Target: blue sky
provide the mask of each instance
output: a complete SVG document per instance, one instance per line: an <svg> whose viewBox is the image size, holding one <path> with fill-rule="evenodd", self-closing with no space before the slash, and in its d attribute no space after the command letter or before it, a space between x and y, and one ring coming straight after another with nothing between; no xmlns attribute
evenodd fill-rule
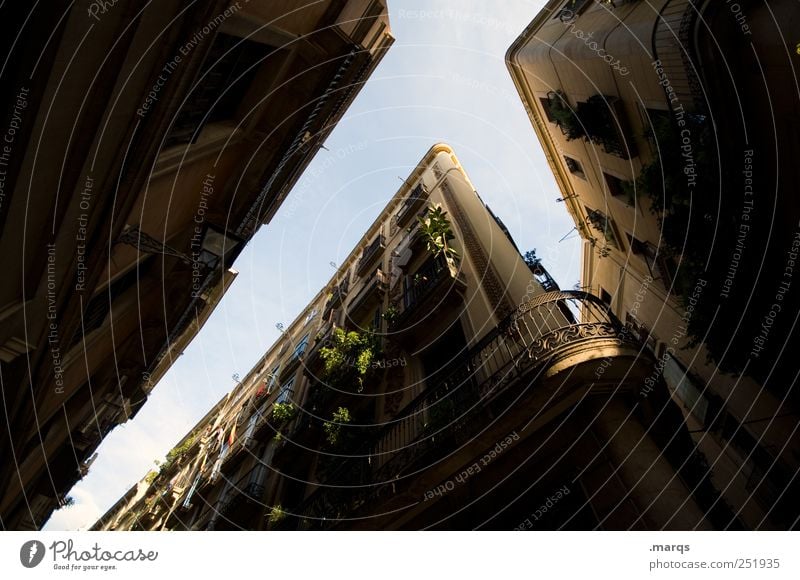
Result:
<svg viewBox="0 0 800 580"><path fill-rule="evenodd" d="M491 3L480 0L388 0L395 43L375 72L321 150L269 225L262 227L237 260L238 277L204 327L158 385L136 418L117 428L105 439L89 475L71 490L76 505L55 512L45 530L86 529L153 466L153 459L160 459L234 384L232 374L244 375L278 336L276 323L289 323L334 273L330 263L340 263L389 200L430 146L439 141L451 144L482 198L506 224L522 252L533 247L563 288L571 288L579 279L580 249L577 233L558 243L574 226L562 204L555 203L560 194L504 63L505 51L541 8L543 0L505 0Z"/></svg>

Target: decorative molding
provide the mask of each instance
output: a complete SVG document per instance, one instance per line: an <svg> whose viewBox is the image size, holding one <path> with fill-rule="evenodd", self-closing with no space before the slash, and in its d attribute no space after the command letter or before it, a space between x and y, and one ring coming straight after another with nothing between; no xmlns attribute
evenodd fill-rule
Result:
<svg viewBox="0 0 800 580"><path fill-rule="evenodd" d="M441 187L446 201L462 233L463 243L465 249L478 272L481 287L485 290L493 310L498 318L503 319L514 312L514 308L497 273L489 261L478 238L456 196L446 179L442 179L444 173L437 163L433 163L433 171L437 178L441 180Z"/></svg>

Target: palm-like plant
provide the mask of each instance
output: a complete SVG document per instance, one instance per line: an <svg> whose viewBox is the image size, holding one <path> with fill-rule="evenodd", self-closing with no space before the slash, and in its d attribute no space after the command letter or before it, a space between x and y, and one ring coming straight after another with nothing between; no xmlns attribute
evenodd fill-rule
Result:
<svg viewBox="0 0 800 580"><path fill-rule="evenodd" d="M434 257L442 256L445 260L450 271L451 275L455 276L458 272L457 263L459 256L458 252L447 243L455 238L450 221L447 216L447 212L442 209L441 205L437 204L431 206L424 216L417 217L420 223L420 229L425 238L428 251L432 253Z"/></svg>

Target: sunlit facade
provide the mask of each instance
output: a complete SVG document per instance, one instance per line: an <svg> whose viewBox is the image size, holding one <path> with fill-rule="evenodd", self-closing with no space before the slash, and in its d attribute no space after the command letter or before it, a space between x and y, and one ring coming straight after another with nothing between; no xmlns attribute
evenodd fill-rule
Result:
<svg viewBox="0 0 800 580"><path fill-rule="evenodd" d="M5 70L2 93L9 110L11 142L0 150L0 242L4 271L0 291L0 370L7 435L0 438L4 469L0 473L0 529L39 529L54 509L67 503L69 491L88 471L106 434L138 413L155 386L210 315L237 274L231 263L258 229L269 221L393 42L383 0L248 2L142 3L124 0L86 4L15 5L3 11L8 25L16 21L21 31L10 58L17 68Z"/></svg>
<svg viewBox="0 0 800 580"><path fill-rule="evenodd" d="M450 147L439 144L427 153L333 276L231 393L177 445L169 463L153 476L149 491L115 505L93 529L198 530L271 529L593 529L709 528L697 490L708 491L708 484L693 471L692 442L663 383L645 398L638 391L653 365L652 357L595 296L582 292L561 291L538 260L522 256L500 221L482 201ZM428 228L441 210L452 231L450 259L438 251ZM360 350L341 351L340 337L373 337L367 366L357 373Z"/></svg>
<svg viewBox="0 0 800 580"><path fill-rule="evenodd" d="M700 177L699 157L710 152L701 150L701 131L710 131L711 82L702 77L701 60L696 54L713 41L707 27L720 21L730 30L738 27L728 9L700 11L688 0L670 0L657 2L623 1L609 3L551 0L507 51L509 69L560 189L562 206L569 212L583 241L581 288L597 295L657 357L653 375L639 387L646 395L662 377L679 405L716 488L723 491L713 518L717 527L781 529L796 523L797 511L786 504L798 465L796 414L777 389L767 389L750 377L724 373L710 360L705 346L694 344L686 332L701 298L724 303L727 286L716 287L701 276L686 280L688 251L678 255L666 251L665 228L657 211L661 206L636 190L636 180L653 159L670 154L666 149L672 135L663 128L674 126L682 157L680 179L690 192ZM734 167L752 170L753 158L737 150ZM714 215L697 216L691 227L714 229ZM739 40L733 32L715 37L724 51ZM747 6L750 23L759 22L751 4ZM725 109L716 107L717 123L721 124ZM694 192L700 197L715 193L704 189ZM743 326L738 333L749 338L749 331ZM735 239L729 253L736 258Z"/></svg>

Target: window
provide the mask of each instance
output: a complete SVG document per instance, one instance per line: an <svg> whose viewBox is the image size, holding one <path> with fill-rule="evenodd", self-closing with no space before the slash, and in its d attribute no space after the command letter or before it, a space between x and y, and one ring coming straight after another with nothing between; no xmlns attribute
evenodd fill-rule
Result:
<svg viewBox="0 0 800 580"><path fill-rule="evenodd" d="M641 342L645 344L654 352L656 351L657 342L658 342L656 338L645 325L640 322L632 315L628 312L626 315L625 323L632 336Z"/></svg>
<svg viewBox="0 0 800 580"><path fill-rule="evenodd" d="M583 179L586 179L586 177L581 164L578 160L567 156L564 156L565 163L568 170L573 174Z"/></svg>
<svg viewBox="0 0 800 580"><path fill-rule="evenodd" d="M252 441L253 435L257 424L261 416L261 412L257 411L250 417L244 438L244 446L248 446Z"/></svg>
<svg viewBox="0 0 800 580"><path fill-rule="evenodd" d="M601 211L592 209L587 206L587 219L594 228L596 230L602 234L604 240L610 245L618 249L620 246L612 220Z"/></svg>
<svg viewBox="0 0 800 580"><path fill-rule="evenodd" d="M144 261L119 277L91 298L85 305L83 313L83 324L76 329L69 343L70 348L81 341L83 337L102 326L107 317L113 303L129 289L138 285L145 272L145 267L150 265L150 260L145 265Z"/></svg>
<svg viewBox="0 0 800 580"><path fill-rule="evenodd" d="M600 289L601 297L600 295L601 300L605 303L610 307L612 304L612 297L610 293L605 289L601 287Z"/></svg>
<svg viewBox="0 0 800 580"><path fill-rule="evenodd" d="M295 347L292 358L298 358L303 355L307 347L310 334L306 334Z"/></svg>
<svg viewBox="0 0 800 580"><path fill-rule="evenodd" d="M284 403L291 402L291 398L294 393L293 388L295 380L296 378L292 377L280 388L280 392L277 398L276 397L275 403Z"/></svg>
<svg viewBox="0 0 800 580"><path fill-rule="evenodd" d="M372 330L379 333L381 331L382 315L381 309L380 307L376 309L373 317Z"/></svg>
<svg viewBox="0 0 800 580"><path fill-rule="evenodd" d="M276 365L272 370L267 378L268 381L267 386L267 394L271 393L278 379L280 369L280 365Z"/></svg>
<svg viewBox="0 0 800 580"><path fill-rule="evenodd" d="M568 0L560 9L556 11L554 18L560 19L564 22L570 22L576 15L580 13L582 8L588 3L588 0Z"/></svg>
<svg viewBox="0 0 800 580"><path fill-rule="evenodd" d="M551 112L551 103L550 98L546 97L539 97L540 104L548 121L555 124L555 120Z"/></svg>
<svg viewBox="0 0 800 580"><path fill-rule="evenodd" d="M614 197L621 197L626 195L623 186L623 180L604 172L603 174L606 185L609 193Z"/></svg>
<svg viewBox="0 0 800 580"><path fill-rule="evenodd" d="M658 109L647 108L642 112L643 124L645 128L645 134L650 145L653 154L658 156L659 146L655 132L654 127L660 127L670 126L672 122L670 111Z"/></svg>
<svg viewBox="0 0 800 580"><path fill-rule="evenodd" d="M637 239L629 234L626 234L631 247L631 252L639 257L646 262L651 276L656 277L657 269L657 265L656 261L658 253L656 247L649 243Z"/></svg>
<svg viewBox="0 0 800 580"><path fill-rule="evenodd" d="M165 148L174 145L195 142L205 124L233 119L249 88L258 68L258 64L275 49L271 46L219 32L215 39L196 79L196 84L176 117L165 143Z"/></svg>
<svg viewBox="0 0 800 580"><path fill-rule="evenodd" d="M626 234L630 244L632 253L646 262L649 272L653 279L660 279L666 288L670 286L674 277L675 269L674 265L669 257L665 256L663 251L659 252L658 248L649 242L644 242L635 238L631 234Z"/></svg>
<svg viewBox="0 0 800 580"><path fill-rule="evenodd" d="M708 407L708 401L697 386L692 380L687 371L674 357L667 353L664 356L664 365L663 376L668 386L682 402L685 407L703 424L705 424Z"/></svg>
<svg viewBox="0 0 800 580"><path fill-rule="evenodd" d="M318 309L315 308L308 314L305 320L305 324L309 323L316 317L318 313Z"/></svg>

